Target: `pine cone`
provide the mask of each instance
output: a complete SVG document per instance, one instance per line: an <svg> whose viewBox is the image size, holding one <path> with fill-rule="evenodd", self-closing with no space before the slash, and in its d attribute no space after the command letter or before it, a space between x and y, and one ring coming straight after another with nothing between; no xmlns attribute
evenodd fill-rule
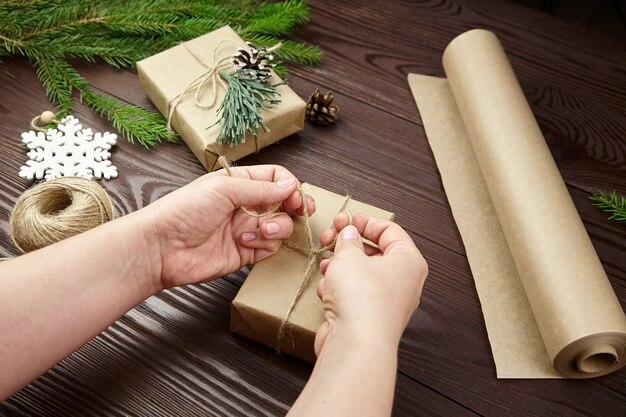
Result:
<svg viewBox="0 0 626 417"><path fill-rule="evenodd" d="M310 97L306 109L305 116L311 123L321 125L329 125L334 124L337 118L337 112L339 108L338 104L333 104L333 95L330 91L323 95L320 92L318 88Z"/></svg>
<svg viewBox="0 0 626 417"><path fill-rule="evenodd" d="M245 42L250 50L250 52L243 48L238 48L237 52L234 54L231 60L233 66L238 73L245 78L258 79L264 82L271 78L271 69L275 66L274 62L274 55L268 52L267 48L265 47L258 49L250 42Z"/></svg>

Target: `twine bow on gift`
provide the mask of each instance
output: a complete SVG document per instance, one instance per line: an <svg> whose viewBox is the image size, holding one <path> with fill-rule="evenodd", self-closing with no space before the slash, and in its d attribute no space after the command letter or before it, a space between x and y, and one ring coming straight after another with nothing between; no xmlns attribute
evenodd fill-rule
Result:
<svg viewBox="0 0 626 417"><path fill-rule="evenodd" d="M294 245L283 242L283 246L296 251L308 257L307 265L298 280L300 284L280 324L277 332L276 349L277 353L280 353L280 345L285 336L286 329L289 323L289 319L304 291L308 286L321 260L327 257L329 252L335 245L335 241L328 245L324 246L317 246L314 241L313 233L308 212L308 205L306 197L300 185L297 186L301 196L302 202L304 226L308 247L303 248L299 245ZM248 215L258 218L268 216L275 214L280 206L280 202L262 213L258 213L251 211L244 207L239 207ZM218 160L220 164L224 169L229 177L231 176L230 165L228 161L224 156L220 156ZM351 195L346 195L336 214L337 215L345 211L347 205L351 198ZM348 218L348 223L352 225L352 214L347 210Z"/></svg>
<svg viewBox="0 0 626 417"><path fill-rule="evenodd" d="M226 89L228 84L219 76L219 71L228 67L227 63L232 59L230 55L216 61L219 48L225 44L230 43L237 47L236 43L231 40L222 40L217 45L213 51L212 59L210 64L205 64L201 58L196 55L193 51L184 44L182 44L189 53L195 58L197 62L204 66L207 70L191 81L181 93L170 99L167 103L168 108L167 125L168 132L172 133L172 119L176 108L182 101L184 95L195 89L194 100L196 106L204 110L210 109L214 106L217 99L217 89L218 83ZM206 103L201 103L199 97L203 89L207 85L211 87L210 101Z"/></svg>
<svg viewBox="0 0 626 417"><path fill-rule="evenodd" d="M270 131L265 125L261 113L265 109L280 102L276 88L284 82L273 85L265 84L271 77L270 69L275 65L270 62L274 57L271 52L281 47L280 43L270 48L262 48L258 50L248 43L253 55L240 48L236 49L237 43L229 39L224 39L218 43L213 51L211 62L207 65L185 44L181 44L199 64L206 68L204 72L189 82L182 92L167 101L167 131L172 134L172 120L176 109L188 92L195 91L194 102L197 107L203 110L211 109L216 103L218 96L218 85L222 86L226 92L224 98L217 111L219 117L217 121L206 128L208 129L217 124L221 124L220 133L216 140L217 144L226 143L232 147L245 142L247 132L254 133L256 150L258 151L258 144L256 140L260 130ZM224 57L218 60L218 51L221 46L228 43L232 44L236 50L235 54ZM200 95L207 87L211 89L209 99L205 104L200 99ZM227 71L229 61L234 72ZM247 57L246 61L241 59Z"/></svg>
<svg viewBox="0 0 626 417"><path fill-rule="evenodd" d="M285 331L290 317L303 292L307 288L314 273L320 262L335 245L334 241L330 244L326 246L316 246L314 242L313 234L308 213L307 200L300 186L297 187L302 199L304 226L308 243L308 250L304 250L298 246L282 243L286 247L297 251L308 257L307 266L299 279L300 283L298 290L294 296L287 311L282 320L277 333L276 351L280 354L280 344L285 335ZM336 215L343 212L352 196L346 195ZM348 210L349 224L353 223L352 222L351 214ZM291 340L293 348L294 341Z"/></svg>

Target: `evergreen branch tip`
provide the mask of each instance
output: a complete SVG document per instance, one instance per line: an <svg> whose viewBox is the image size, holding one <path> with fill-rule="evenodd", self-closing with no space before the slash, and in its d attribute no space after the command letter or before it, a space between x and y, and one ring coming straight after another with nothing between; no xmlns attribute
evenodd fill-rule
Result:
<svg viewBox="0 0 626 417"><path fill-rule="evenodd" d="M0 0L0 57L24 56L34 64L38 77L48 97L62 115L70 113L73 106L72 93L77 93L83 102L96 112L106 117L127 140L139 142L148 147L174 138L167 132L165 121L160 115L94 92L88 83L67 61L70 57L102 62L120 68L133 68L136 61L226 25L231 25L243 38L263 40L259 44L272 45L283 41L283 48L276 54L290 61L312 66L320 61L320 48L284 39L298 25L308 21L309 9L305 0L287 0L276 2L241 0L224 1L219 0L119 0L86 2L82 0ZM252 124L253 130L265 128L261 121ZM261 99L266 105L275 99L266 97ZM275 69L284 76L286 71L283 66Z"/></svg>
<svg viewBox="0 0 626 417"><path fill-rule="evenodd" d="M626 225L626 196L618 195L615 190L608 192L601 190L595 190L589 198L590 198L592 205L610 214L608 218L609 220L613 220Z"/></svg>

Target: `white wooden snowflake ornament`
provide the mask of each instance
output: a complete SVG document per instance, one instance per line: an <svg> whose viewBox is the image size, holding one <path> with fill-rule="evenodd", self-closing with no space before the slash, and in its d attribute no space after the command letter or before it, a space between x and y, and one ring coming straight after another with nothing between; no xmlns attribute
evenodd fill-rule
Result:
<svg viewBox="0 0 626 417"><path fill-rule="evenodd" d="M48 180L61 177L77 176L89 179L109 179L118 177L117 169L108 159L111 155L109 151L116 142L117 135L107 132L94 134L90 128L84 129L77 118L69 115L60 121L56 129L48 129L46 133L42 132L31 131L22 133L22 141L30 150L27 155L30 159L20 168L19 175L24 178L29 179L35 178Z"/></svg>

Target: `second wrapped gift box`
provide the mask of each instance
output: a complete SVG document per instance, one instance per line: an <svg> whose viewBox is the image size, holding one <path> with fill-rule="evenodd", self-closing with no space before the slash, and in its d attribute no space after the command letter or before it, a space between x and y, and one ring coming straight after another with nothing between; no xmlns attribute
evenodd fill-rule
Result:
<svg viewBox="0 0 626 417"><path fill-rule="evenodd" d="M208 109L197 105L195 97L197 88L186 91L191 83L209 73L215 65L221 62L230 70L230 58L238 47L246 47L245 43L230 27L226 26L213 32L178 45L141 61L136 64L141 84L146 94L164 116L168 118L172 104L176 101L176 105L171 117L171 125L176 130L206 169L210 171L220 168L217 162L219 155L226 155L230 161L237 160L283 138L303 129L306 103L290 88L284 84L277 87L281 102L263 111L262 117L269 132L262 133L256 138L249 133L245 143L232 147L224 144L218 145L216 141L220 131L217 110L227 90L217 77L209 77L199 90L197 98L200 104L215 102ZM273 85L282 81L274 74L268 82Z"/></svg>

